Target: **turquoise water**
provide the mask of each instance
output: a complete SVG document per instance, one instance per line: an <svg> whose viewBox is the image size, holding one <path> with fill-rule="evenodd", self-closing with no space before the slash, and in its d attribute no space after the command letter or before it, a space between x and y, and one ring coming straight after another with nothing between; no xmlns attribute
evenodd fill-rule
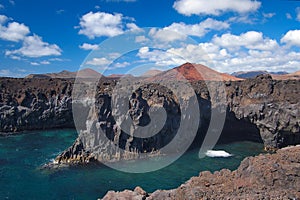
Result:
<svg viewBox="0 0 300 200"><path fill-rule="evenodd" d="M90 166L72 167L56 170L40 170L39 167L45 163L49 162L60 152L72 144L77 135L76 131L72 130L58 130L52 131L34 132L16 136L0 137L0 199L96 199L102 197L109 190L115 190L134 189L138 184L149 193L157 189L168 189L177 187L186 181L192 176L198 175L200 171L208 170L212 171L219 170L223 168L236 169L244 157L261 153L263 148L262 144L250 142L240 142L216 146L216 149L222 149L234 155L227 158L213 158L207 157L200 159L198 157L198 150L188 152L173 164L159 171L142 174L132 174L124 173L102 166Z"/></svg>

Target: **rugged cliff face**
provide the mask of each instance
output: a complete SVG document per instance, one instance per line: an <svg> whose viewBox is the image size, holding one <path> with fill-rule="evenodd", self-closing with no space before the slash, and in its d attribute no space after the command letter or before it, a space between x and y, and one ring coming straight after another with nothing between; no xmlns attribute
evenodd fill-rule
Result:
<svg viewBox="0 0 300 200"><path fill-rule="evenodd" d="M226 169L212 173L208 172L201 172L198 177L193 177L184 184L175 189L169 190L158 190L150 194L146 193L141 187L136 187L134 191L128 190L120 192L109 191L103 198L103 200L131 199L142 200L164 199L168 200L183 199L197 200L200 199L251 199L255 200L266 199L300 199L300 176L300 146L294 146L281 149L274 154L261 155L254 157L249 157L243 160L237 170L233 171Z"/></svg>
<svg viewBox="0 0 300 200"><path fill-rule="evenodd" d="M99 83L96 95L96 106L92 109L88 106L89 102L73 102L73 108L79 111L82 120L79 130L80 134L74 145L57 157L56 162L61 163L84 163L94 160L109 160L130 159L141 156L145 153L152 155L161 153L160 149L171 142L178 132L182 119L187 119L184 114L186 106L180 107L180 102L188 102L190 97L175 82L173 87L179 87L180 95L175 95L169 88L154 84L144 85L131 94L129 101L121 94L112 96L113 90L117 83L113 79ZM198 99L197 103L200 111L200 119L192 126L184 128L187 132L200 125L192 147L201 145L207 131L213 109L217 109L211 101L221 95L226 95L227 114L225 124L219 142L227 142L239 140L251 140L264 142L267 151L293 144L300 144L299 128L300 124L299 100L300 86L300 80L287 80L283 81L273 80L268 74L243 81L228 81L224 83L226 94L221 94L217 86L211 95L204 81L191 82ZM0 133L5 134L27 130L74 127L72 112L72 102L71 97L73 81L60 79L9 79L5 78L1 80L0 109ZM166 119L162 126L160 120L155 121L157 117L151 114L156 112L163 114L165 109ZM150 137L138 137L137 132L155 132L157 128L160 132ZM87 85L85 85L81 92L91 99ZM125 104L129 109L128 113L122 113L119 106ZM178 142L184 142L189 139L190 135L186 134ZM122 126L122 121L130 121L126 127ZM141 127L151 124L150 129L145 130Z"/></svg>
<svg viewBox="0 0 300 200"><path fill-rule="evenodd" d="M81 131L78 139L71 148L67 150L57 158L57 162L68 163L95 160L103 161L108 160L132 159L141 156L145 153L159 154L161 148L170 142L175 136L180 125L182 108L179 107L179 101L173 93L165 88L158 85L152 84L140 88L138 92L134 93L129 102L129 115L133 121L132 126L147 124L149 120L149 107L156 109L165 108L167 115L167 119L162 129L154 136L147 138L142 138L136 137L137 130L131 127L126 133L114 119L126 118L127 113L123 113L117 109L112 111L112 107L118 108L118 106L124 102L123 95L115 96L114 105L111 104L111 93L98 92L96 107L96 117L90 113L85 129ZM256 78L238 82L225 82L227 112L225 124L219 142L227 142L241 140L251 140L265 143L265 149L271 151L288 145L300 143L299 124L300 124L299 113L299 97L300 85L298 80L278 81L274 80L268 75L264 75ZM220 95L218 88L212 92L215 97L210 94L204 82L193 82L192 85L197 95L201 116L199 120L199 127L197 135L192 147L201 145L209 125L211 117L211 109L216 109L211 103L211 99L216 98ZM82 148L79 154L72 154L73 149L78 149L78 146ZM109 88L115 85L105 85ZM183 137L181 142L188 138ZM119 150L120 148L126 151L124 152ZM190 131L188 126L185 130ZM187 133L186 137L190 137Z"/></svg>
<svg viewBox="0 0 300 200"><path fill-rule="evenodd" d="M0 134L13 134L21 131L32 130L58 128L64 127L67 128L74 127L72 112L72 101L71 97L72 87L72 81L60 79L24 79L2 78L0 80Z"/></svg>

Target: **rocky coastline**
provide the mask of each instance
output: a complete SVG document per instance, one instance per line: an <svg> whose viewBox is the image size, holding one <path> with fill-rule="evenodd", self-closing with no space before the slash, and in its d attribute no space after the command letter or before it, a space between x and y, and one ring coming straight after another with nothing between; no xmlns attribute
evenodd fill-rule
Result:
<svg viewBox="0 0 300 200"><path fill-rule="evenodd" d="M224 81L226 98L226 118L219 143L248 140L264 143L265 149L275 153L246 158L237 170L231 171L224 169L219 172L201 172L199 177L194 177L176 189L166 191L158 190L150 194L138 187L134 191L126 190L122 192L109 191L103 199L260 199L300 199L299 185L300 163L300 146L284 148L285 146L300 144L300 113L299 108L300 80L274 80L268 75L262 75L255 78L242 81ZM74 79L25 79L1 78L0 111L0 135L17 134L23 131L52 129L53 128L75 128L73 109L78 109L86 123L79 124L79 135L73 145L57 156L54 163L44 166L47 168L111 160L134 159L141 156L143 152L151 153L151 155L160 154L159 149L171 141L175 134L179 124L181 111L178 98L169 90L156 84L144 85L133 93L129 101L129 114L135 125L146 124L149 119L147 115L150 107L157 109L164 108L167 114L166 122L162 130L156 135L150 138L140 138L134 137L135 132L125 133L117 124L114 117L123 117L124 113L117 112L111 109L122 101L122 95L113 97L115 105L112 105L112 92L117 82L112 79L103 81L99 83L96 95L96 107L92 111L86 103L74 102L72 95ZM217 109L212 102L219 90L214 91L210 94L204 81L195 81L191 83L196 94L200 111L199 128L191 148L200 146L208 129L212 110ZM87 98L91 97L87 89L82 89ZM118 151L116 147L126 150L123 154ZM92 114L96 111L96 117ZM87 84L82 86L87 88ZM217 82L213 84L221 84Z"/></svg>
<svg viewBox="0 0 300 200"><path fill-rule="evenodd" d="M232 171L225 169L213 173L206 171L200 173L199 176L190 178L187 182L179 186L178 188L169 190L157 190L152 193L148 193L138 186L133 190L125 190L120 192L110 191L101 199L104 200L130 199L139 200L146 200L163 199L167 200L186 199L192 200L207 199L247 199L252 200L275 199L287 199L300 200L300 146L299 146L286 147L279 150L273 154L262 154L258 156L245 158L241 163L237 170Z"/></svg>
<svg viewBox="0 0 300 200"><path fill-rule="evenodd" d="M127 113L112 112L112 107L117 106L118 102L122 101L122 95L115 97L115 105L111 105L112 91L116 84L116 80L105 80L99 83L96 95L96 105L97 117L93 118L88 106L81 104L73 105L90 123L83 123L77 139L72 146L64 151L56 159L56 163L66 164L79 163L86 163L92 161L114 160L134 158L144 152L159 153L160 148L172 140L180 123L180 109L177 97L167 88L155 84L142 86L135 94L135 98L130 100L130 115L135 124L145 124L149 119L148 112L150 107L157 109L164 108L167 112L166 122L162 130L155 136L143 139L134 137L134 132L129 134L123 131L116 123L114 117L123 117ZM270 75L262 75L255 78L242 81L228 81L224 82L226 94L227 113L224 127L219 142L228 142L244 140L250 140L264 143L266 150L272 151L285 146L299 144L300 140L299 126L300 122L299 100L300 86L300 80L273 80ZM74 83L74 79L23 79L1 78L0 111L0 131L2 135L16 133L21 131L57 128L75 128L72 113L72 87ZM195 81L191 83L197 97L201 113L198 132L193 145L198 147L202 142L208 128L213 107L211 102L214 97L209 92L204 81ZM127 151L124 155L115 150L115 145ZM105 135L99 133L100 129L104 131ZM85 96L91 95L86 92ZM218 93L217 89L214 93Z"/></svg>

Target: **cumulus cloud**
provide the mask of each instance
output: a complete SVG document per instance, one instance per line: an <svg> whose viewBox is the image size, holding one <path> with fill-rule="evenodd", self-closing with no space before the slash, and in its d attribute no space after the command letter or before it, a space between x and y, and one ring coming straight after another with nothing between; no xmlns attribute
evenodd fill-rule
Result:
<svg viewBox="0 0 300 200"><path fill-rule="evenodd" d="M78 47L85 50L95 50L99 48L99 46L95 44L93 44L84 43Z"/></svg>
<svg viewBox="0 0 300 200"><path fill-rule="evenodd" d="M22 47L20 49L9 51L11 50L7 50L6 53L6 55L20 55L28 57L33 57L31 58L37 57L59 55L61 55L62 50L55 44L50 44L46 42L43 42L41 37L37 36L38 35L34 35L32 36L28 36L24 39Z"/></svg>
<svg viewBox="0 0 300 200"><path fill-rule="evenodd" d="M79 34L81 34L85 35L91 39L94 39L95 37L106 36L110 37L118 35L123 33L122 24L122 14L117 14L119 13L113 14L101 12L92 13L94 12L89 12L81 17L80 21L80 25L81 29L80 28Z"/></svg>
<svg viewBox="0 0 300 200"><path fill-rule="evenodd" d="M184 23L174 23L169 26L164 28L164 29L174 31L188 35L196 36L201 37L205 35L207 33L212 30L220 30L229 28L231 26L226 22L224 22L212 19L213 18L209 18L203 21L198 24L188 25Z"/></svg>
<svg viewBox="0 0 300 200"><path fill-rule="evenodd" d="M20 56L31 57L37 57L57 55L61 55L62 50L55 44L50 44L46 42L42 41L41 37L35 34L31 35L30 29L26 25L16 22L11 22L7 23L7 21L12 20L4 15L0 15L0 39L15 42L22 42L22 46L20 49L12 50L6 50L5 55L13 59L17 60L21 60Z"/></svg>
<svg viewBox="0 0 300 200"><path fill-rule="evenodd" d="M281 46L275 39L271 39L256 31L249 31L240 35L224 34L220 36L214 36L211 41L197 44L186 44L179 48L170 48L165 51L152 49L146 46L139 49L137 56L144 62L149 62L153 63L157 66L169 66L173 65L177 66L186 62L199 63L206 65L218 71L229 73L242 70L246 71L257 70L280 71L286 71L290 72L299 70L300 62L300 52ZM295 44L297 41L300 46L300 30L298 36L289 36L290 34L286 33L287 37L283 37L282 42L287 38L291 38L287 42ZM295 34L299 32L291 32Z"/></svg>
<svg viewBox="0 0 300 200"><path fill-rule="evenodd" d="M277 47L278 45L276 40L268 39L270 38L265 38L263 37L263 33L254 31L248 31L248 32L237 35L229 34L231 33L224 34L220 37L214 35L213 42L214 43L222 47L224 47L230 49L239 49L243 47L250 49L265 50L271 50Z"/></svg>
<svg viewBox="0 0 300 200"><path fill-rule="evenodd" d="M149 36L151 36L153 38L162 42L172 42L178 40L184 40L186 39L186 35L182 34L181 33L169 30L166 28L162 29L152 28L149 32Z"/></svg>
<svg viewBox="0 0 300 200"><path fill-rule="evenodd" d="M193 36L202 37L209 32L213 30L220 30L229 28L231 26L226 22L224 22L212 19L213 18L209 18L197 24L186 24L182 22L180 23L173 23L169 26L162 28L152 28L149 32L149 36L161 42L164 42L169 43L167 42L181 41L186 39L187 35ZM138 38L141 39L143 38Z"/></svg>
<svg viewBox="0 0 300 200"><path fill-rule="evenodd" d="M110 37L116 36L121 34L126 30L133 30L135 31L139 29L137 25L133 23L129 23L125 24L125 21L129 19L128 17L123 17L123 15L119 13L112 14L103 12L89 12L81 17L80 22L80 27L79 34L86 35L88 38L93 39L97 37L105 36Z"/></svg>
<svg viewBox="0 0 300 200"><path fill-rule="evenodd" d="M0 25L0 39L17 42L24 39L26 35L28 35L30 32L29 28L23 24L21 24L17 22L11 22L6 26ZM3 24L7 19L8 18L2 15L2 17L0 17L0 22L3 22L0 24Z"/></svg>
<svg viewBox="0 0 300 200"><path fill-rule="evenodd" d="M182 59L182 57L172 52L165 51L156 49L152 50L149 49L149 47L144 47L140 48L137 54L138 57L149 62L155 63L158 66L163 66L178 65L182 64L186 62L186 60Z"/></svg>
<svg viewBox="0 0 300 200"><path fill-rule="evenodd" d="M204 0L177 0L173 5L174 9L181 14L189 16L194 14L197 15L220 15L225 12L229 12L230 11L240 13L247 13L255 11L261 6L261 3L257 1L247 0L229 0L223 1L225 0L208 0L210 1Z"/></svg>
<svg viewBox="0 0 300 200"><path fill-rule="evenodd" d="M281 43L286 43L287 45L294 46L300 46L300 30L291 30L287 32L281 39Z"/></svg>

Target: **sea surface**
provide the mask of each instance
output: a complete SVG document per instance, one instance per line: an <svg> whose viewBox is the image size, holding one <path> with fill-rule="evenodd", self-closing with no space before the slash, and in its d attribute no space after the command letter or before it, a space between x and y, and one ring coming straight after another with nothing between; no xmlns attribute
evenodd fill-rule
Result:
<svg viewBox="0 0 300 200"><path fill-rule="evenodd" d="M165 168L158 171L141 174L133 174L120 172L102 165L95 165L76 167L70 167L57 170L41 170L40 167L44 164L50 162L57 155L72 144L78 133L74 130L52 130L50 131L37 131L14 136L0 137L0 199L88 199L95 199L103 197L108 190L116 190L133 189L137 186L140 186L148 192L152 192L157 189L169 189L177 187L193 176L197 176L200 171L208 170L212 172L223 168L227 168L233 170L237 168L244 157L261 154L263 149L262 144L245 141L216 146L214 150L223 150L233 155L229 157L205 157L199 160L198 153L198 149L193 150L186 153L174 163Z"/></svg>

